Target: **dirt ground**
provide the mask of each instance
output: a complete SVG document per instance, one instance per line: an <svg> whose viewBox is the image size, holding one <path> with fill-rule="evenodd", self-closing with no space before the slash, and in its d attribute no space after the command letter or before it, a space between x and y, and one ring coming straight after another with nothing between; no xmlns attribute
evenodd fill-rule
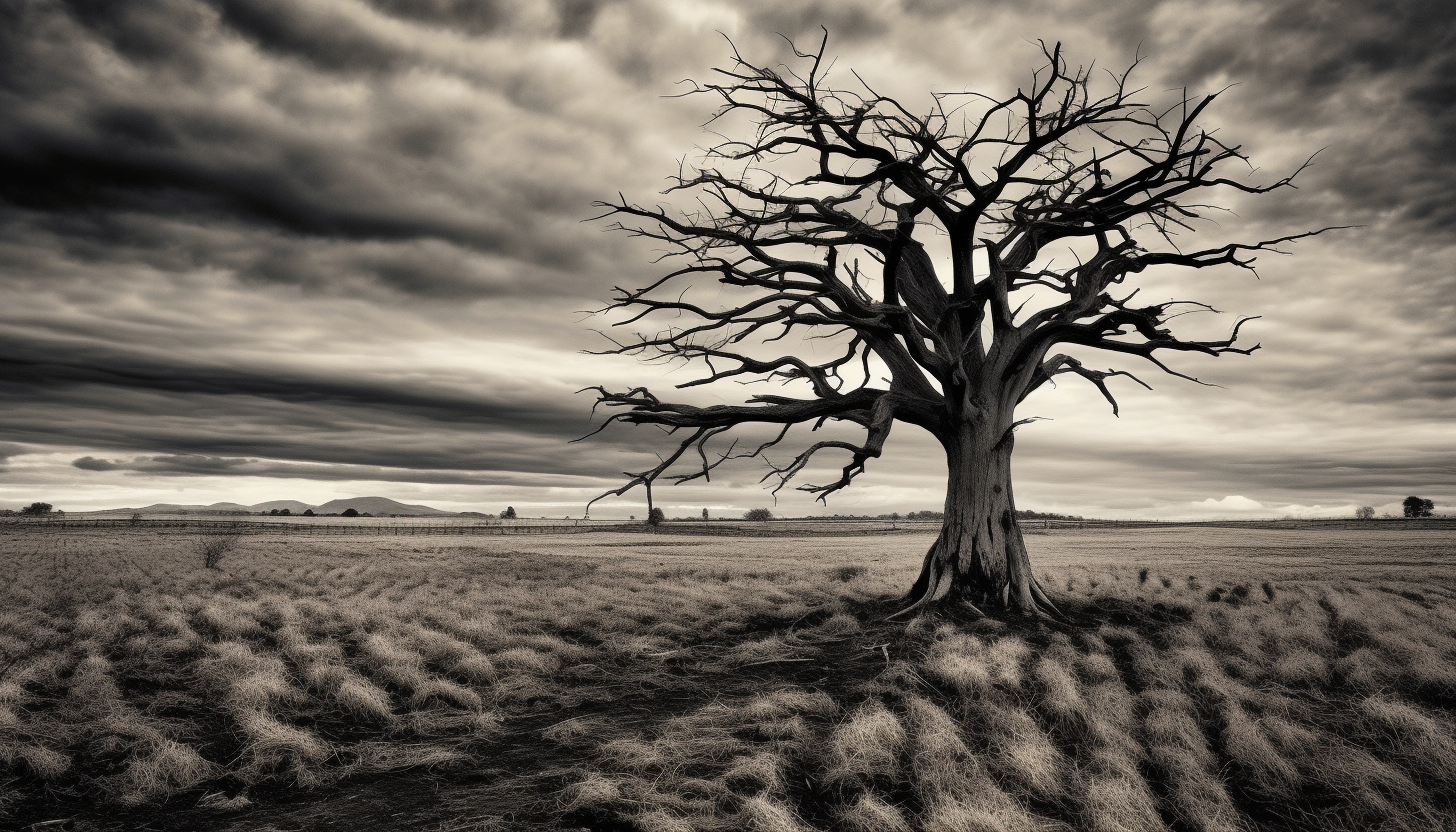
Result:
<svg viewBox="0 0 1456 832"><path fill-rule="evenodd" d="M949 626L973 634L1019 632L939 621L909 625L883 621L912 579L932 535L742 539L611 533L529 538L290 538L285 535L250 535L218 570L199 570L186 537L137 533L45 538L19 534L0 535L10 614L6 672L40 661L34 640L69 656L52 677L14 685L15 721L0 725L0 742L9 742L0 827L43 830L324 830L671 829L690 809L657 808L633 777L671 785L671 772L652 762L609 771L643 737L669 738L720 702L737 708L783 691L823 693L843 712L900 667L925 677ZM178 667L179 679L150 688L140 682L159 667L146 625L95 625L109 608L144 622L151 595L171 598L213 646L193 645L197 657L232 639L263 653L285 643L268 610L368 606L354 633L403 633L443 604L490 611L499 631L472 641L498 668L472 687L467 674L435 673L460 704L421 703L423 681L399 681L377 660L349 652L347 661L384 690L398 715L474 713L476 728L408 732L396 725L354 735L336 701L300 683L266 701L284 723L317 733L330 749L314 757L280 754L249 769L225 758L261 754L259 739L244 739L245 707L212 711L194 700L180 736L200 748L210 773L137 792L138 774L98 749L142 734L139 728L66 732L64 722L121 720L78 701L73 681L88 656L115 666L117 707L159 726L172 712L147 704L161 689L185 691L199 683ZM1310 599L1390 597L1419 610L1448 609L1456 570L1456 538L1442 530L1159 528L1030 531L1027 541L1036 569L1084 628L1157 628L1193 619L1205 605L1261 600L1307 595ZM844 828L843 794L811 782L778 791L795 829ZM351 769L335 763L369 743L392 742L417 748L416 763ZM756 828L777 828L765 797L718 797L723 811ZM1298 828L1296 821L1265 814L1259 797L1234 797L1240 812L1271 828ZM65 772L44 776L33 748L52 748L74 760ZM933 828L934 807L911 792L898 805L916 806L914 828ZM616 778L617 797L594 799L585 787L600 770ZM236 637L220 622L209 632L195 621L232 615L231 603L244 612ZM213 731L239 733L224 756L196 734ZM1170 829L1189 826L1165 806L1173 798L1155 788L1152 796ZM1059 638L1026 631L1030 660ZM1074 822L1077 813L1026 799L1033 810ZM513 698L500 692L508 681L540 692ZM1450 706L1444 692L1420 704L1439 712ZM45 628L27 631L26 615L46 620Z"/></svg>

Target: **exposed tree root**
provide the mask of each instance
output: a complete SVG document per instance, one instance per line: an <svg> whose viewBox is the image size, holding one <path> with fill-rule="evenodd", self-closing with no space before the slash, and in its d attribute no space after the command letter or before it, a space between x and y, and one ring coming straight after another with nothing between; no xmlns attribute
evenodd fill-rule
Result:
<svg viewBox="0 0 1456 832"><path fill-rule="evenodd" d="M929 609L941 603L953 604L979 617L989 617L985 609L992 609L1008 617L1023 616L1050 620L1065 624L1070 622L1032 574L1021 576L1029 588L1030 605L1013 604L1009 578L997 588L978 587L973 584L976 576L956 574L946 562L957 563L959 558L953 556L948 558L935 557L943 542L938 539L928 552L919 577L903 601L906 606L888 616L885 620L895 620L919 611ZM997 600L994 605L985 604L987 599Z"/></svg>

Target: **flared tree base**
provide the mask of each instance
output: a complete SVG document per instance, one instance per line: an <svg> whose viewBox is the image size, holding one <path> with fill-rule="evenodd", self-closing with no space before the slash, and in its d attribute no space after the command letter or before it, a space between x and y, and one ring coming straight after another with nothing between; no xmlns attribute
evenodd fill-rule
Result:
<svg viewBox="0 0 1456 832"><path fill-rule="evenodd" d="M975 535L966 535L947 525L927 553L917 580L905 597L905 607L889 618L898 618L936 606L953 606L979 616L1047 618L1060 621L1066 619L1032 573L1014 514L1004 526L1005 535L983 534L978 536L989 546L976 546Z"/></svg>

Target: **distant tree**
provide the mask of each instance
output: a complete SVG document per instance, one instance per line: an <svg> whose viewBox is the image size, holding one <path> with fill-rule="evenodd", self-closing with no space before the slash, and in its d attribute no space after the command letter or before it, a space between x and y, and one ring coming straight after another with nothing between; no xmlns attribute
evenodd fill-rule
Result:
<svg viewBox="0 0 1456 832"><path fill-rule="evenodd" d="M273 508L268 512L269 516L277 516L279 513L279 509Z"/></svg>
<svg viewBox="0 0 1456 832"><path fill-rule="evenodd" d="M744 514L744 519L751 521L766 521L771 520L773 516L769 509L765 508L755 508L748 511Z"/></svg>
<svg viewBox="0 0 1456 832"><path fill-rule="evenodd" d="M354 508L350 507L345 509L342 513L342 516L354 518L355 517L359 517L360 513Z"/></svg>
<svg viewBox="0 0 1456 832"><path fill-rule="evenodd" d="M312 517L316 516L312 509L307 509L303 512L303 516Z"/></svg>
<svg viewBox="0 0 1456 832"><path fill-rule="evenodd" d="M500 515L500 519L508 519L512 520L517 519L517 513L513 506L508 506Z"/></svg>
<svg viewBox="0 0 1456 832"><path fill-rule="evenodd" d="M1356 518L1359 520L1372 520L1375 515L1375 508L1368 506L1364 506L1357 509L1356 514Z"/></svg>
<svg viewBox="0 0 1456 832"><path fill-rule="evenodd" d="M1432 516L1434 508L1434 502L1428 499L1424 499L1416 496L1409 496L1402 503L1405 518L1419 518Z"/></svg>
<svg viewBox="0 0 1456 832"><path fill-rule="evenodd" d="M291 510L287 508L281 508L278 513L279 516L291 516Z"/></svg>
<svg viewBox="0 0 1456 832"><path fill-rule="evenodd" d="M53 511L52 504L44 502L35 502L21 509L21 516L42 517L50 515Z"/></svg>
<svg viewBox="0 0 1456 832"><path fill-rule="evenodd" d="M661 508L654 507L649 512L647 523L651 526L656 526L665 521L665 514Z"/></svg>
<svg viewBox="0 0 1456 832"><path fill-rule="evenodd" d="M702 520L707 521L709 520L709 513L706 507L702 509L702 515L701 513Z"/></svg>

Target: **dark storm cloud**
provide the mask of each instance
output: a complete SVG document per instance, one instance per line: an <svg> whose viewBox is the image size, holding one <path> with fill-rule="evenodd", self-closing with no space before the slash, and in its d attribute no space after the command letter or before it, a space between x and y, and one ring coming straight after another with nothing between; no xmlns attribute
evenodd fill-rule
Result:
<svg viewBox="0 0 1456 832"><path fill-rule="evenodd" d="M462 250L514 262L521 271L583 272L602 247L578 221L590 214L590 201L611 192L588 168L584 177L551 175L549 169L600 154L607 174L622 164L609 145L586 144L579 119L523 118L519 105L551 112L582 93L571 79L552 80L528 67L461 65L461 43L438 44L425 33L402 34L353 7L229 1L214 6L182 0L149 3L31 2L11 11L4 85L12 94L0 97L0 220L13 229L45 229L70 250L104 249L150 261L189 247L199 228L254 228L277 235L276 248L316 243L446 241ZM278 282L343 283L359 274L344 268L353 257L336 257L336 271L304 273L273 258L205 250L202 264ZM382 262L373 273L395 292L470 296L482 288L436 269ZM104 62L93 47L113 49L128 71L108 81L84 70ZM137 214L156 216L151 241L116 234L138 225ZM374 88L361 99L349 73L367 68ZM267 59L278 52L310 59L307 68ZM411 85L430 87L432 71L440 80L438 96L412 94ZM563 21L591 18L578 4L564 4ZM480 143L501 147L482 155ZM615 129L599 120L595 132ZM265 51L248 55L244 43ZM501 291L496 280L483 293Z"/></svg>
<svg viewBox="0 0 1456 832"><path fill-rule="evenodd" d="M325 70L340 71L380 71L396 68L410 58L407 52L390 46L358 25L356 18L338 13L322 4L303 4L278 0L218 0L214 3L220 11L223 22L269 51L299 59Z"/></svg>
<svg viewBox="0 0 1456 832"><path fill-rule="evenodd" d="M624 469L622 449L598 442L573 447L566 443L580 435L555 435L526 423L515 429L486 429L466 422L434 423L404 416L388 417L379 409L349 408L323 403L284 403L202 395L151 395L92 389L76 389L15 404L0 422L0 436L30 442L53 443L60 427L69 443L100 450L73 463L73 467L88 472L126 471L162 475L291 477L325 480L370 479L407 482L486 483L493 477L533 476L539 485L551 484L553 478L614 478ZM172 453L148 457L145 464L112 455L164 447ZM65 414L58 426L55 414Z"/></svg>
<svg viewBox="0 0 1456 832"><path fill-rule="evenodd" d="M450 28L456 28L476 34L490 34L508 23L511 14L510 3L491 0L371 0L370 5L387 14L403 18Z"/></svg>
<svg viewBox="0 0 1456 832"><path fill-rule="evenodd" d="M1338 207L1325 203L1324 210L1367 223L1381 212L1396 212L1414 226L1395 230L1400 237L1456 233L1456 208L1448 196L1456 180L1456 56L1456 17L1445 0L1399 0L1379 3L1288 0L1203 30L1195 37L1173 43L1157 26L1169 19L1158 10L1173 8L1159 3L1130 18L1116 36L1129 47L1139 44L1161 65L1161 78L1196 90L1237 81L1225 104L1256 114L1259 121L1311 134L1321 128L1339 128L1324 135L1326 147L1304 179L1306 190L1325 191L1339 199Z"/></svg>
<svg viewBox="0 0 1456 832"><path fill-rule="evenodd" d="M331 482L371 481L450 485L507 486L528 483L535 486L589 487L597 485L598 480L587 476L531 472L493 471L427 470L357 464L311 464L238 457L222 457L199 454L169 454L121 459L106 459L87 456L73 460L72 467L86 471L101 472L119 471L151 476L172 477L259 477L279 479L300 479Z"/></svg>
<svg viewBox="0 0 1456 832"><path fill-rule="evenodd" d="M1118 461L1128 475L1140 471L1168 487L1193 486L1204 488L1206 493L1235 494L1247 492L1295 494L1302 492L1334 494L1390 492L1416 487L1456 491L1456 452L1439 449L1382 449L1379 456L1342 449L1329 449L1330 456L1322 456L1311 448L1295 453L1246 448L1152 449L1125 449Z"/></svg>
<svg viewBox="0 0 1456 832"><path fill-rule="evenodd" d="M473 424L481 427L510 428L529 424L534 432L574 439L585 423L584 402L513 398L488 389L469 396L416 383L393 381L361 372L355 379L335 373L300 374L256 373L215 366L187 365L112 350L20 340L0 332L0 385L7 389L7 401L13 406L45 388L83 388L97 391L103 396L112 388L190 396L249 396L287 403L339 405L382 412L394 411L432 422Z"/></svg>
<svg viewBox="0 0 1456 832"><path fill-rule="evenodd" d="M0 442L0 471L5 470L6 465L11 458L28 452L27 448L17 444L4 442Z"/></svg>

